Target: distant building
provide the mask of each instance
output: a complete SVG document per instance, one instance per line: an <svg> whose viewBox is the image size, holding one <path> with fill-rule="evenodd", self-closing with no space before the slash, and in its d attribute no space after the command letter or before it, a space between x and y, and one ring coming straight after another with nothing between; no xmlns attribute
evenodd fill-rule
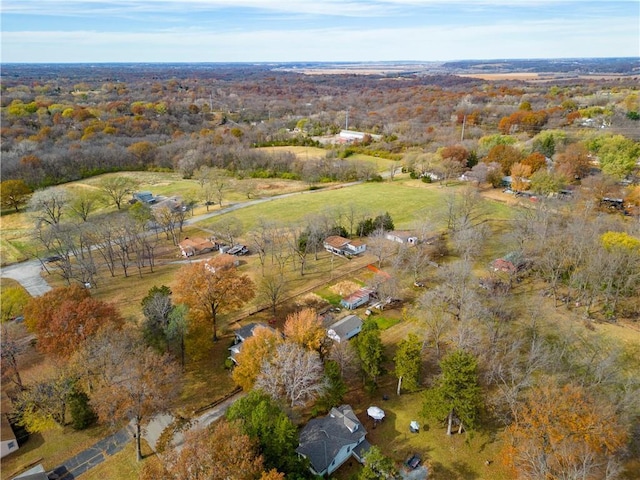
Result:
<svg viewBox="0 0 640 480"><path fill-rule="evenodd" d="M364 132L349 130L341 130L338 137L339 141L343 143L362 142L365 138L365 136L369 136L373 140L378 141L382 139L382 135L371 134Z"/></svg>

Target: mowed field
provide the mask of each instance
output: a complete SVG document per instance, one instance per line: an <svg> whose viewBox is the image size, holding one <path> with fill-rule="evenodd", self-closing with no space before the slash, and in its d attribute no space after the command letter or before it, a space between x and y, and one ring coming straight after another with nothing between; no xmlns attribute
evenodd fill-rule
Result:
<svg viewBox="0 0 640 480"><path fill-rule="evenodd" d="M388 212L392 218L396 229L409 229L418 222L428 221L433 222L435 228L443 227L445 220L443 213L445 204L444 197L455 192L457 187L441 187L435 184L425 184L417 180L402 179L391 182L373 183L365 183L348 187L310 191L275 201L247 207L231 214L241 219L246 230L256 228L261 220L269 220L284 224L296 224L308 217L324 213L330 215L344 215L353 207L360 217L372 217ZM511 217L512 208L500 202L485 201L487 217L494 220L504 220ZM215 223L218 219L212 219L201 223L205 227Z"/></svg>

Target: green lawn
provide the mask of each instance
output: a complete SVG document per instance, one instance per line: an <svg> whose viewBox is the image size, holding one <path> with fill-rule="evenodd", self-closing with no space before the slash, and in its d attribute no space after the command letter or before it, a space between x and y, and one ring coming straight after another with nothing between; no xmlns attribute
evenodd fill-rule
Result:
<svg viewBox="0 0 640 480"><path fill-rule="evenodd" d="M254 229L262 218L291 225L302 220L307 216L324 212L345 214L352 205L358 211L372 217L389 212L397 229L409 229L419 219L430 220L443 227L443 221L438 213L443 207L443 195L451 192L454 188L442 188L432 185L424 187L419 181L400 181L396 182L366 183L346 188L317 190L248 207L231 214L241 219L246 230ZM492 219L503 219L509 217L511 207L497 202L486 201L488 217ZM203 226L214 224L216 219L203 222Z"/></svg>

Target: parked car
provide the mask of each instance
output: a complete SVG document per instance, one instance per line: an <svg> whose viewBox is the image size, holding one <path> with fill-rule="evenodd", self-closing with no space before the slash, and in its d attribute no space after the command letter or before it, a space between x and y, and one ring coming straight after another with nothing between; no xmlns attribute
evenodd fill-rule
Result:
<svg viewBox="0 0 640 480"><path fill-rule="evenodd" d="M417 454L413 454L412 456L408 458L406 462L405 461L406 466L412 469L416 469L420 464L421 463L421 459L419 455Z"/></svg>

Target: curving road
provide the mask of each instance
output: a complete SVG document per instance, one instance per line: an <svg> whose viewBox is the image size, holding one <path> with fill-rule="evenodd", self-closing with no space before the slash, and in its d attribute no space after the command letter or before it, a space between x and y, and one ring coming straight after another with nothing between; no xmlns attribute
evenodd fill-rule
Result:
<svg viewBox="0 0 640 480"><path fill-rule="evenodd" d="M42 263L38 260L30 260L0 268L0 277L10 278L19 282L27 291L32 296L40 296L52 289L51 287L41 275ZM186 220L184 224L189 225L217 216L251 206L297 195L311 194L328 190L349 187L363 183L363 181L357 181L315 190L305 190L278 195L271 197L266 197L233 204L221 209L192 217ZM384 172L381 177L386 178L390 177L390 172Z"/></svg>

